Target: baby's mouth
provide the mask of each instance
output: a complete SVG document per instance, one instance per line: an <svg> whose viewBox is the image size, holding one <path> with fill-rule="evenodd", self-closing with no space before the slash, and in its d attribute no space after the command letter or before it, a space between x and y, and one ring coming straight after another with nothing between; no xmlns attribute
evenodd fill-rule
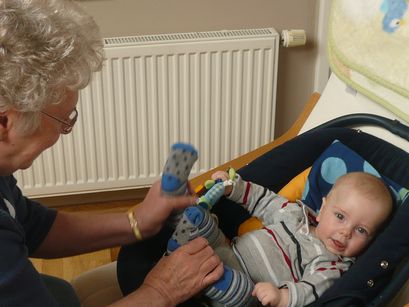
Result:
<svg viewBox="0 0 409 307"><path fill-rule="evenodd" d="M345 245L339 241L334 239L331 239L334 247L336 250L341 252L342 251L345 249Z"/></svg>

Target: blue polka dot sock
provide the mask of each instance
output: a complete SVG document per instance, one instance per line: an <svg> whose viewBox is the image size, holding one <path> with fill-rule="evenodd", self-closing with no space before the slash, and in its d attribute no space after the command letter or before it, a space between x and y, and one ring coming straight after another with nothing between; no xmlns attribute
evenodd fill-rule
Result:
<svg viewBox="0 0 409 307"><path fill-rule="evenodd" d="M210 214L210 212L199 206L192 206L185 209L181 218L172 236L168 242L168 253L172 252L180 246L200 236L201 236L207 239L210 245L224 244L225 238L218 227L216 217Z"/></svg>
<svg viewBox="0 0 409 307"><path fill-rule="evenodd" d="M169 196L177 196L185 194L187 192L188 178L191 170L198 157L197 150L192 145L183 143L176 143L171 147L171 151L163 169L161 184L162 194ZM182 210L174 213L168 218L168 224L174 227L178 222L183 212Z"/></svg>

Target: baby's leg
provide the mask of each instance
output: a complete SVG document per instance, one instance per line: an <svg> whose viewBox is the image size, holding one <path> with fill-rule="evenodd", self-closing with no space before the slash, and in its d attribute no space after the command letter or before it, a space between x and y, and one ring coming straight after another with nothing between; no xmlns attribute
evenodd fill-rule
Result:
<svg viewBox="0 0 409 307"><path fill-rule="evenodd" d="M222 182L218 182L209 191L199 199L199 203L197 205L186 208L171 238L168 243L168 252L174 251L175 249L199 236L206 238L211 246L215 248L226 244L226 239L224 235L218 227L217 218L208 211L213 207L213 206L224 194L225 187Z"/></svg>
<svg viewBox="0 0 409 307"><path fill-rule="evenodd" d="M198 158L198 154L195 148L191 144L177 143L171 147L171 151L163 169L161 184L162 194L170 196L177 196L185 194L188 188L188 178L193 165ZM178 212L174 212L168 219L168 224L175 227L181 217L183 210Z"/></svg>
<svg viewBox="0 0 409 307"><path fill-rule="evenodd" d="M199 236L206 238L214 249L219 246L223 246L229 248L224 235L218 227L216 218L208 212L224 193L224 185L220 182L215 185L203 196L202 196L198 205L187 208L180 217L180 213L169 222L177 227L168 243L167 249L169 254L180 246L190 241ZM165 195L181 195L186 193L188 177L191 169L197 158L197 152L192 146L185 144L175 144L172 148L171 153L165 165L162 177L162 190ZM252 290L254 285L249 277L243 273L225 266L222 278L208 288L205 293L210 298L226 306L247 306L250 299Z"/></svg>
<svg viewBox="0 0 409 307"><path fill-rule="evenodd" d="M205 295L214 301L223 306L230 307L242 307L257 306L257 302L251 295L254 285L252 281L246 274L241 271L232 269L224 264L224 273L222 277L216 282L205 290Z"/></svg>
<svg viewBox="0 0 409 307"><path fill-rule="evenodd" d="M218 227L216 219L209 211L205 209L200 205L190 207L185 210L182 218L176 228L176 229L168 243L168 253L170 253L182 245L190 241L199 236L206 238L211 246L215 249L220 247L227 251L233 253L224 235ZM250 278L244 273L238 270L234 270L227 266L224 266L224 274L218 281L206 289L205 294L210 298L226 306L248 306L252 300L251 293L254 285ZM235 267L240 267L236 259ZM235 257L233 254L231 257Z"/></svg>

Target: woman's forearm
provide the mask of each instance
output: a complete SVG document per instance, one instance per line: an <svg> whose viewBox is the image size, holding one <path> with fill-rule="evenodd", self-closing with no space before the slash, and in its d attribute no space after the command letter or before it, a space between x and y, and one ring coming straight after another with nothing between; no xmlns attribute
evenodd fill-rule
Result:
<svg viewBox="0 0 409 307"><path fill-rule="evenodd" d="M35 253L35 256L45 258L64 257L74 255L131 243L136 240L125 212L119 213L106 213L102 214L92 213L75 213L59 212L54 223L45 239Z"/></svg>

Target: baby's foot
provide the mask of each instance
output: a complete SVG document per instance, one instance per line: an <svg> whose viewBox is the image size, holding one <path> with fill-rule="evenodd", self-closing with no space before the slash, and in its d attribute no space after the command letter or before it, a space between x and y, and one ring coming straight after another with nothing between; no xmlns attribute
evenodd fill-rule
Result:
<svg viewBox="0 0 409 307"><path fill-rule="evenodd" d="M196 150L192 145L188 144L181 143L177 143L172 146L171 151L164 167L163 172L161 184L162 192L167 195L182 195L186 193L187 189L188 178L191 170L194 163L198 158L198 154Z"/></svg>
<svg viewBox="0 0 409 307"><path fill-rule="evenodd" d="M175 230L171 238L168 242L168 253L172 252L180 246L200 236L201 236L207 239L210 245L211 245L217 241L221 233L218 227L216 218L208 211L198 206L193 206L185 209L184 213Z"/></svg>
<svg viewBox="0 0 409 307"><path fill-rule="evenodd" d="M191 144L177 143L172 146L168 159L165 164L162 176L161 185L162 193L169 196L177 196L185 194L187 192L188 184L188 178L193 165L198 158L198 154L195 148ZM174 211L168 218L167 222L173 229L177 225L183 213L183 209L178 211Z"/></svg>

